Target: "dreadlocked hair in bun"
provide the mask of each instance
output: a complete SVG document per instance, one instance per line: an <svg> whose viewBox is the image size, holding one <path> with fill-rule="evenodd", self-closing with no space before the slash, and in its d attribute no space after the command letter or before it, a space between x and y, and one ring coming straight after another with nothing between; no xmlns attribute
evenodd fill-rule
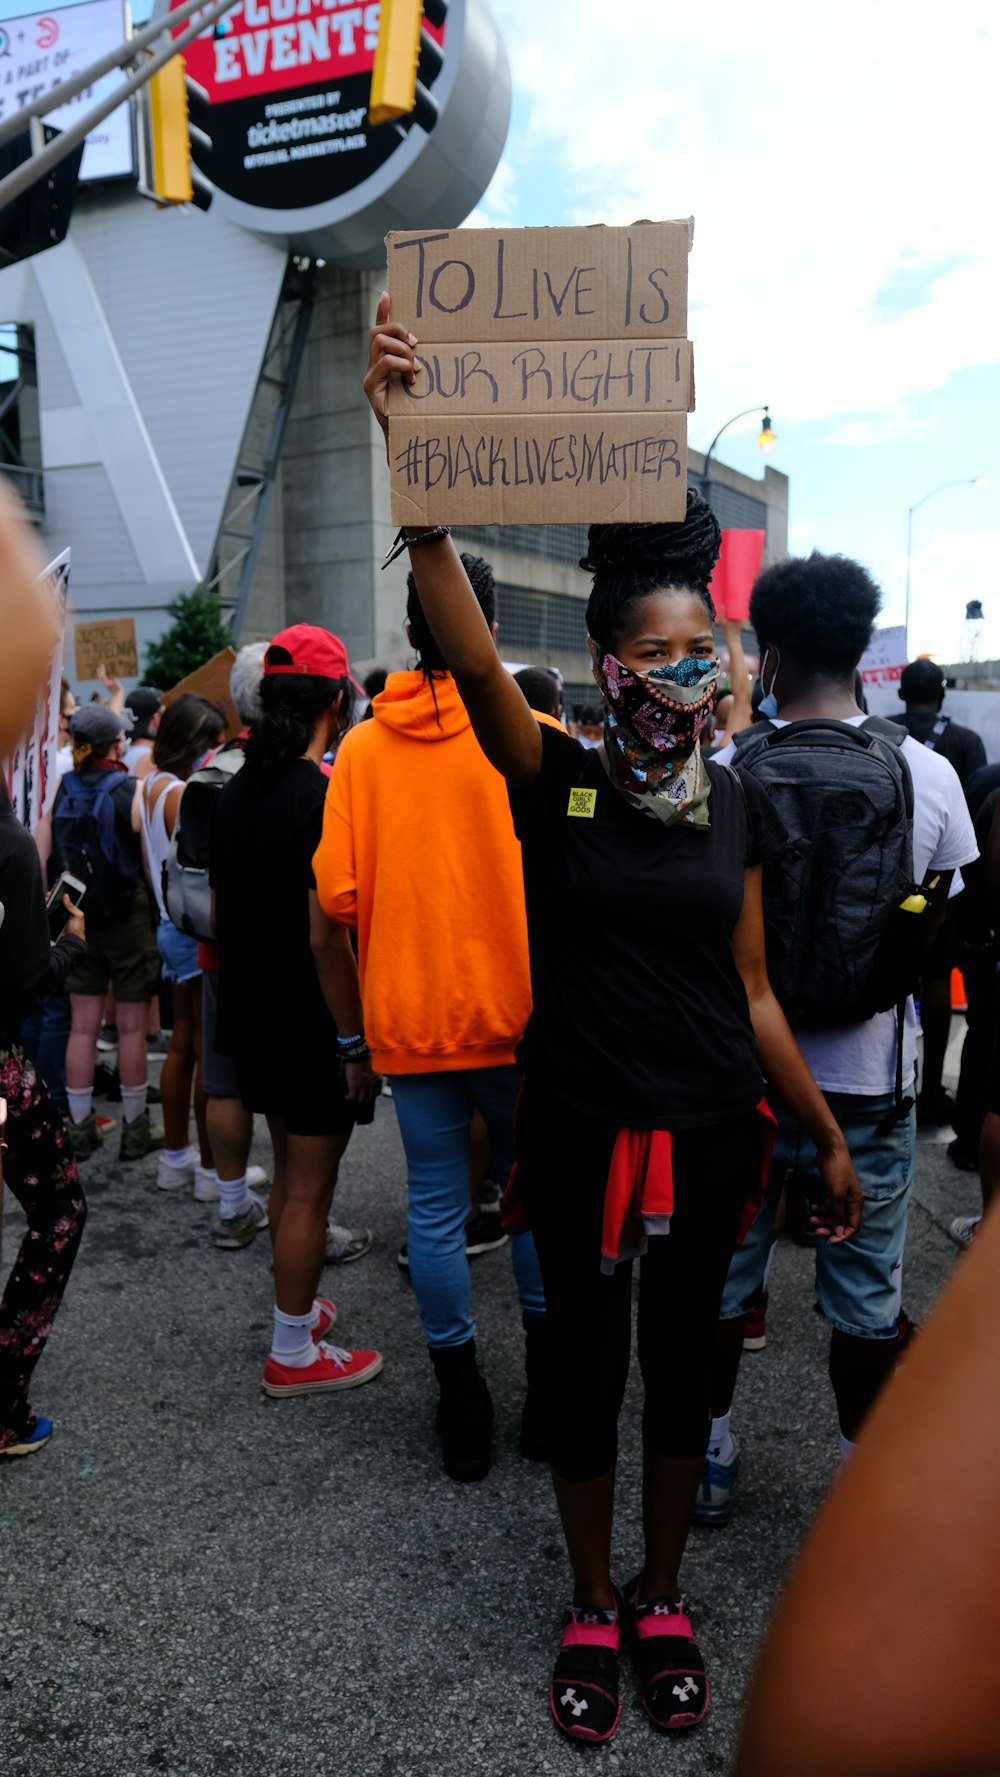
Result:
<svg viewBox="0 0 1000 1777"><path fill-rule="evenodd" d="M426 675L448 672L447 663L433 636L421 605L412 571L408 574L406 616L410 630L412 643L417 655L419 668ZM472 588L488 624L492 626L496 618L496 589L493 569L483 558L462 552L461 559Z"/></svg>
<svg viewBox="0 0 1000 1777"><path fill-rule="evenodd" d="M698 596L712 621L716 612L707 586L720 551L721 533L717 518L702 494L689 487L685 519L671 524L594 524L588 531L588 552L579 565L595 575L586 615L589 636L604 650L610 650L621 633L629 606L635 601L663 588L679 588Z"/></svg>

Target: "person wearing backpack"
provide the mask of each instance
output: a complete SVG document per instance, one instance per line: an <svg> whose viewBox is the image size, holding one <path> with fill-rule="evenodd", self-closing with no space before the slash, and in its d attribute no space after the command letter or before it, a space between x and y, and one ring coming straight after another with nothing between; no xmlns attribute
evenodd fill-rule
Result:
<svg viewBox="0 0 1000 1777"><path fill-rule="evenodd" d="M182 794L196 763L218 743L225 723L217 707L191 693L181 695L166 708L153 740L153 769L141 783L141 814L145 866L159 915L157 942L164 977L173 983L173 1027L160 1081L166 1145L158 1160L157 1187L168 1191L192 1188L198 1200L212 1200L216 1183L205 1119L205 1100L200 1077L201 1031L201 977L197 938L172 923L165 898L165 873ZM193 1087L200 1156L196 1156L188 1141Z"/></svg>
<svg viewBox="0 0 1000 1777"><path fill-rule="evenodd" d="M831 1327L830 1371L844 1456L851 1451L866 1414L896 1362L901 1273L916 1144L913 1090L917 1030L911 989L919 978L921 957L944 913L953 876L979 854L961 785L951 765L894 724L863 715L855 700L854 675L882 602L879 588L863 566L845 557L814 554L768 568L754 585L750 615L761 650L759 721L718 758L735 763L769 794L788 835L784 850L764 873L764 918L769 974L809 1066L845 1136L865 1199L861 1231L844 1244L816 1243L817 1293L820 1311ZM815 1149L805 1131L772 1089L769 1098L780 1128L765 1199L743 1246L734 1253L723 1299L709 1453L695 1514L696 1522L719 1526L727 1521L740 1457L729 1419L748 1308L763 1277L785 1175L816 1172Z"/></svg>
<svg viewBox="0 0 1000 1777"><path fill-rule="evenodd" d="M162 1135L151 1127L147 1108L147 1006L158 985L159 971L152 906L142 871L138 785L120 760L128 719L103 704L91 703L78 708L71 720L73 769L62 778L52 810L49 879L52 884L64 869L84 882L88 953L67 978L72 1020L67 1052L67 1089L74 1154L78 1160L94 1154L100 1139L93 1111L93 1087L99 1031L108 987L115 993L123 1117L119 1157L124 1162L138 1159L162 1146Z"/></svg>

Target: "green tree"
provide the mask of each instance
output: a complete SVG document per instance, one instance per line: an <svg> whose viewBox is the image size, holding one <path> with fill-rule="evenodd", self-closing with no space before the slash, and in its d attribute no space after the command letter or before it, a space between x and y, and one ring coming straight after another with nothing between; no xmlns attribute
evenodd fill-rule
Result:
<svg viewBox="0 0 1000 1777"><path fill-rule="evenodd" d="M146 649L144 681L167 691L231 643L231 636L222 617L217 598L200 585L188 593L178 595L167 606L168 613L173 620L170 627Z"/></svg>

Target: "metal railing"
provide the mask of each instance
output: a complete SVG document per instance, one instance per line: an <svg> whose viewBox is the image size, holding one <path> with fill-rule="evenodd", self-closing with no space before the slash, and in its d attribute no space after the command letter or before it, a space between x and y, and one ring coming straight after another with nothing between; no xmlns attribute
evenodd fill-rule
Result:
<svg viewBox="0 0 1000 1777"><path fill-rule="evenodd" d="M0 463L0 474L9 480L16 490L28 513L32 518L40 520L44 518L45 511L44 492L44 475L41 469L6 463Z"/></svg>

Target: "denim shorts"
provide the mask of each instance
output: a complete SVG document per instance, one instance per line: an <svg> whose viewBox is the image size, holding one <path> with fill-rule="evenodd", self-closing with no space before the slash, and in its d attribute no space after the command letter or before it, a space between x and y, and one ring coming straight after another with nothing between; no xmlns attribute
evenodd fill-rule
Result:
<svg viewBox="0 0 1000 1777"><path fill-rule="evenodd" d="M179 931L168 919L161 919L157 932L157 945L162 964L162 971L165 978L180 984L185 983L200 976L201 972L198 959L198 944L196 939Z"/></svg>
<svg viewBox="0 0 1000 1777"><path fill-rule="evenodd" d="M898 1306L897 1281L903 1254L916 1150L915 1110L884 1135L875 1134L878 1125L894 1105L893 1095L874 1097L826 1093L827 1102L845 1136L864 1197L862 1226L847 1240L833 1246L820 1237L816 1246L816 1285L819 1310L830 1325L848 1335L882 1340L895 1337ZM822 1198L814 1143L784 1106L768 1094L778 1120L778 1135L765 1198L742 1246L734 1252L723 1296L721 1319L734 1319L744 1314L763 1281L778 1203L788 1174L805 1175L817 1200Z"/></svg>

